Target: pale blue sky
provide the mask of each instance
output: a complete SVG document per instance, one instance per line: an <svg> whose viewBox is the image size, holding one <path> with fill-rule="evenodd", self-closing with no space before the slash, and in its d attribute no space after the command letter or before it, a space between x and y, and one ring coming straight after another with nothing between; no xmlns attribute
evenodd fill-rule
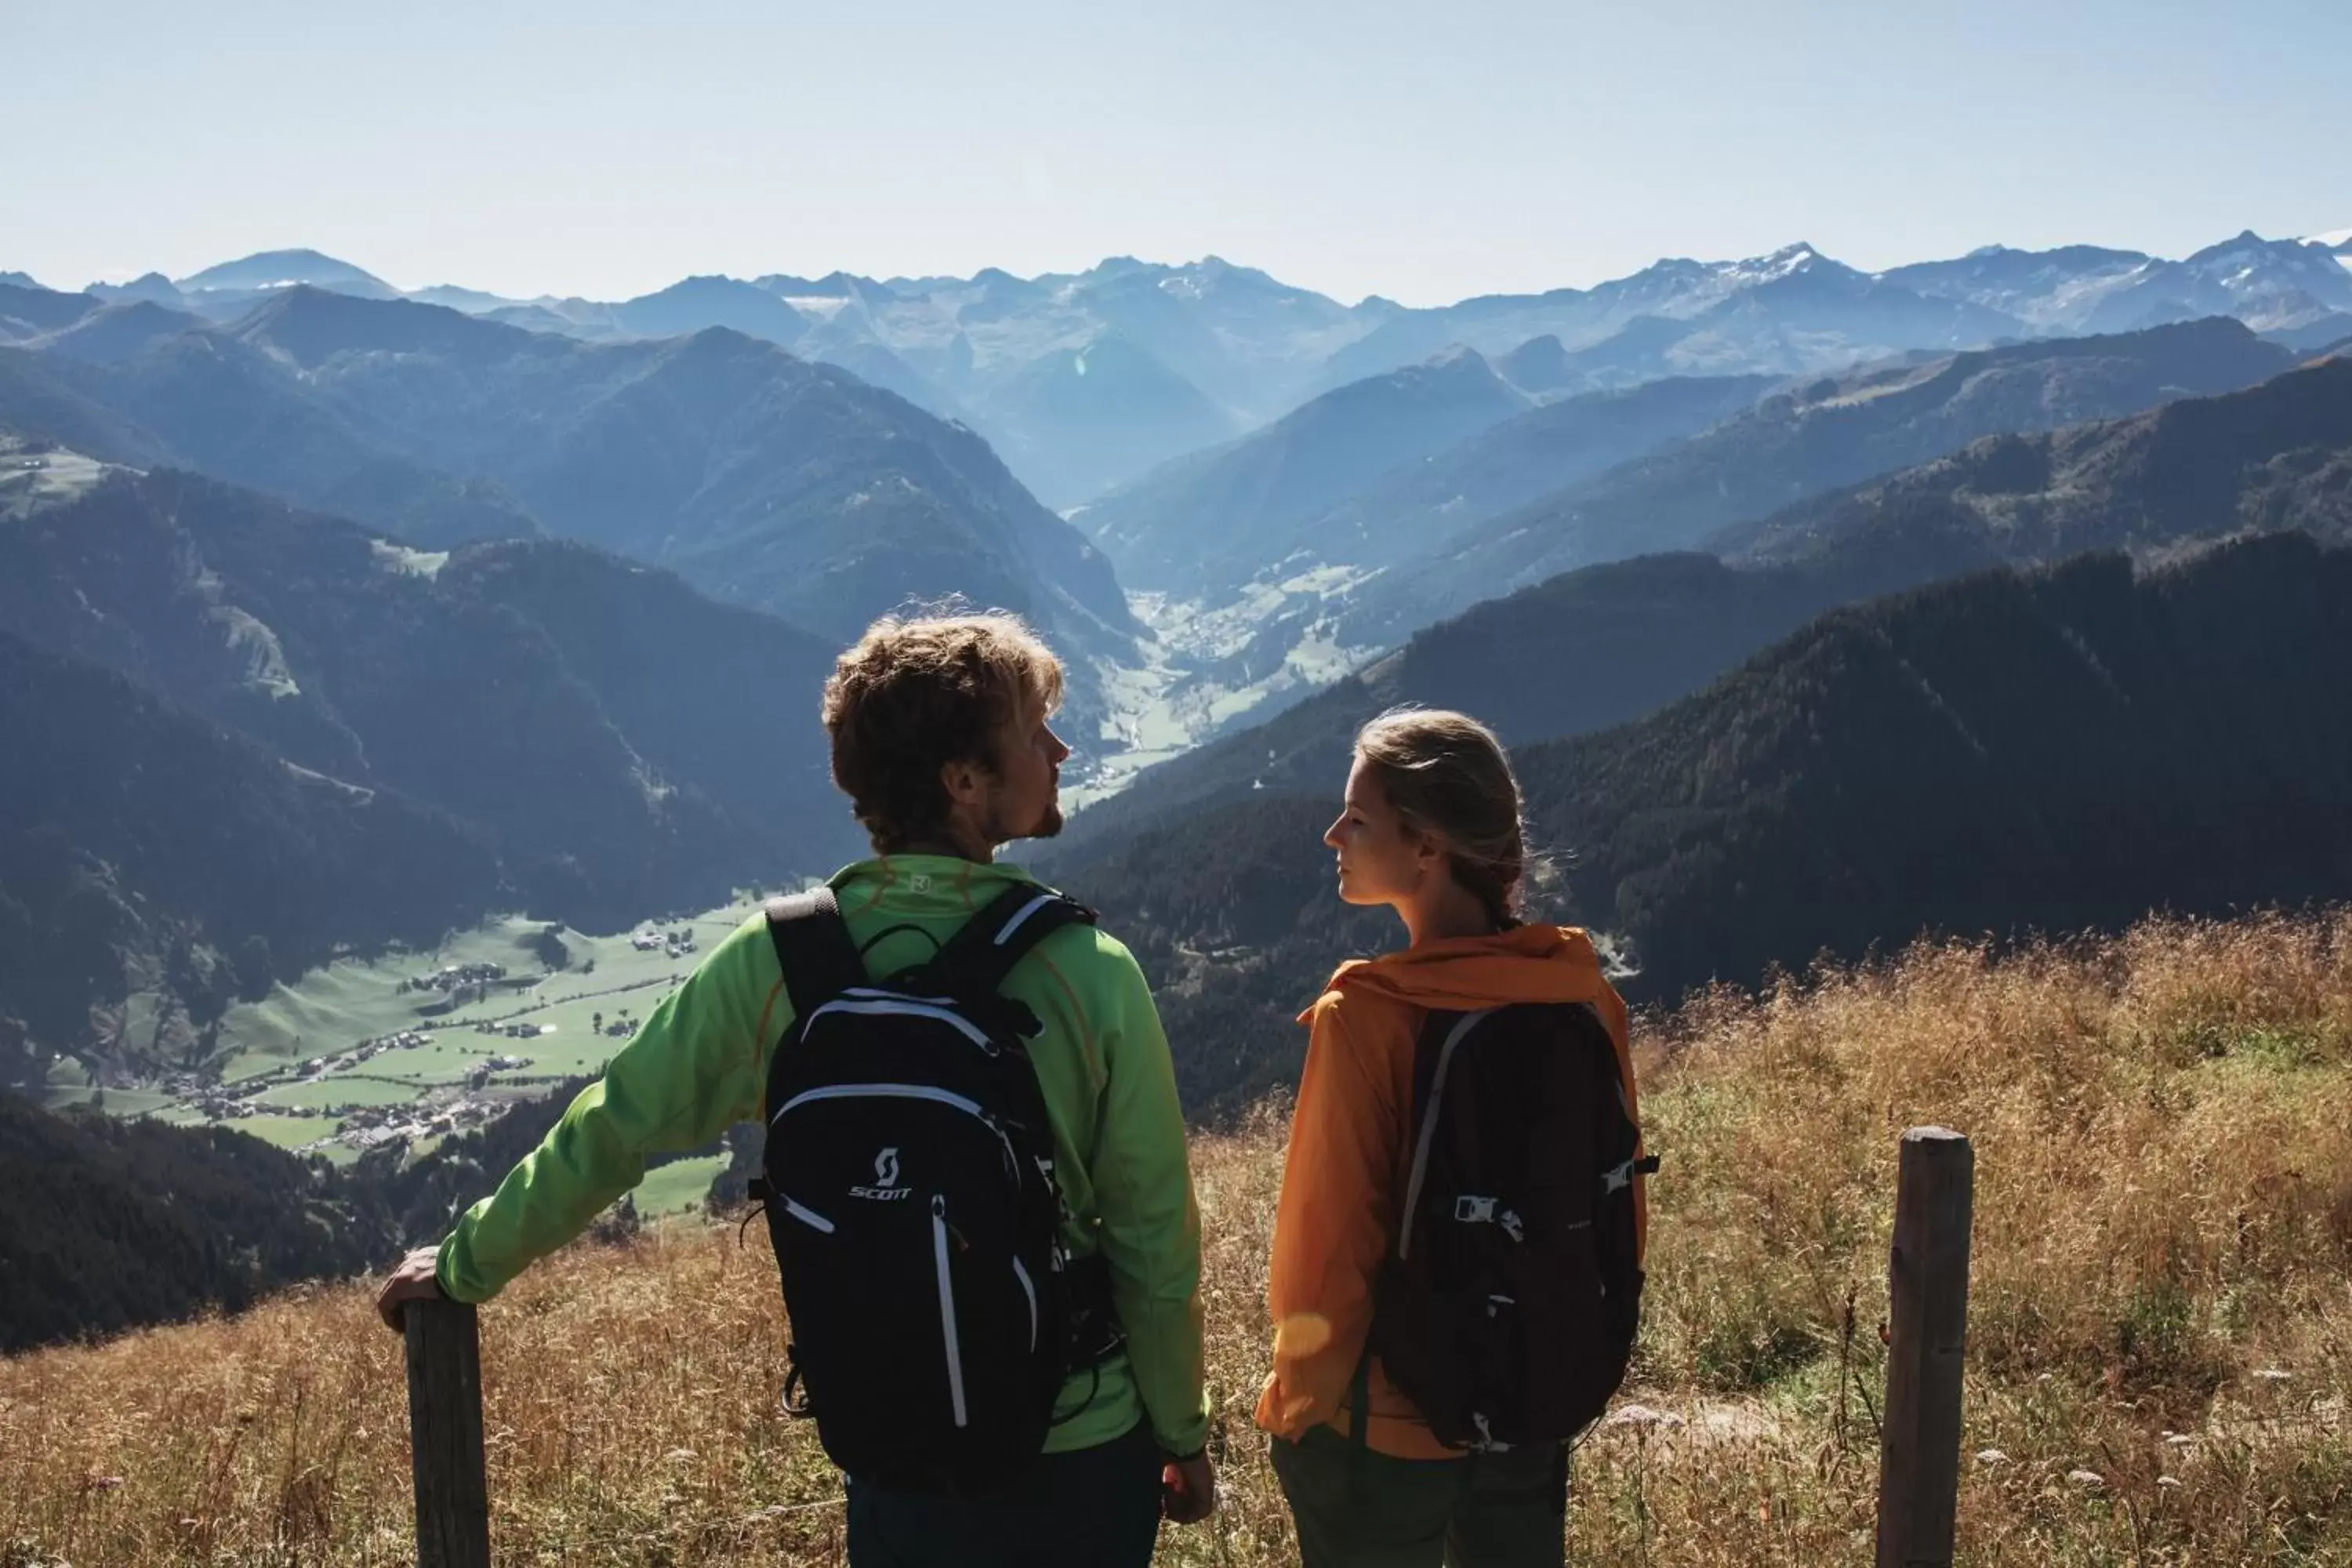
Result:
<svg viewBox="0 0 2352 1568"><path fill-rule="evenodd" d="M1374 290L1412 303L1598 281L1667 255L1747 256L1800 238L1872 268L2001 243L2096 242L2177 254L2246 228L2290 236L2352 226L2352 5L2344 0L1759 3L1755 0L1464 0L1420 5L1315 0L994 0L991 3L339 4L0 1L0 263L63 288L154 267L175 276L257 248L314 245L410 287L447 280L516 294L635 295L691 273L1066 271L1121 252L1175 261L1213 252L1350 300Z"/></svg>

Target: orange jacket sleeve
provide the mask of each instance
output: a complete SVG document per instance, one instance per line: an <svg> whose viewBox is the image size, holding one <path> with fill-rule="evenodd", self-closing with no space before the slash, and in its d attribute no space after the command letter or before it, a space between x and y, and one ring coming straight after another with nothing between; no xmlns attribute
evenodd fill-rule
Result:
<svg viewBox="0 0 2352 1568"><path fill-rule="evenodd" d="M1343 1403L1372 1321L1374 1280L1388 1252L1394 1222L1392 1189L1401 1117L1386 1063L1375 1042L1352 1039L1344 995L1335 989L1312 1008L1309 1042L1290 1135L1282 1194L1276 1213L1268 1294L1275 1331L1275 1365L1255 1413L1261 1427L1294 1438L1330 1418Z"/></svg>

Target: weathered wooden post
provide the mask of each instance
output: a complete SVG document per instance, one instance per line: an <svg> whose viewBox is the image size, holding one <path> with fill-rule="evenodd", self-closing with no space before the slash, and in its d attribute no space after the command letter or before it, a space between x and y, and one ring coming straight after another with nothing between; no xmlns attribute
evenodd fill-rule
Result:
<svg viewBox="0 0 2352 1568"><path fill-rule="evenodd" d="M1943 1567L1953 1561L1959 1456L1973 1185L1973 1152L1967 1138L1946 1128L1918 1126L1902 1135L1890 1270L1890 1335L1883 1428L1876 1560L1879 1568Z"/></svg>
<svg viewBox="0 0 2352 1568"><path fill-rule="evenodd" d="M488 1568L489 1558L478 1318L473 1305L444 1300L418 1300L404 1306L418 1563L420 1568Z"/></svg>

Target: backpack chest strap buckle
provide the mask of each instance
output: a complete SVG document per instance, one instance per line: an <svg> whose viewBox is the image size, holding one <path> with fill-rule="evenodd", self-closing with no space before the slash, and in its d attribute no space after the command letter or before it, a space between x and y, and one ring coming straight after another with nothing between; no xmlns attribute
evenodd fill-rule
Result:
<svg viewBox="0 0 2352 1568"><path fill-rule="evenodd" d="M1454 1218L1458 1223L1499 1225L1515 1243L1525 1239L1523 1222L1515 1211L1501 1206L1501 1200L1492 1196L1465 1194L1456 1197Z"/></svg>
<svg viewBox="0 0 2352 1568"><path fill-rule="evenodd" d="M1602 1173L1602 1189L1604 1195L1629 1188L1633 1176L1654 1174L1659 1169L1659 1159L1655 1155L1629 1160Z"/></svg>

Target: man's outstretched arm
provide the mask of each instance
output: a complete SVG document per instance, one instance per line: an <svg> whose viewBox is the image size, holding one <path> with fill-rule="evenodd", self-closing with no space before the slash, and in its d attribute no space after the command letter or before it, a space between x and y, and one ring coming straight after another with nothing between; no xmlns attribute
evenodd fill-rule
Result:
<svg viewBox="0 0 2352 1568"><path fill-rule="evenodd" d="M709 1142L734 1121L758 1114L768 1043L789 1021L790 1008L762 918L738 927L650 1016L597 1082L583 1089L541 1143L507 1175L493 1194L472 1206L437 1247L413 1250L394 1270L379 1297L380 1312L396 1329L404 1301L441 1294L465 1302L491 1298L528 1265L575 1237L599 1212L642 1180L646 1154L690 1149Z"/></svg>

